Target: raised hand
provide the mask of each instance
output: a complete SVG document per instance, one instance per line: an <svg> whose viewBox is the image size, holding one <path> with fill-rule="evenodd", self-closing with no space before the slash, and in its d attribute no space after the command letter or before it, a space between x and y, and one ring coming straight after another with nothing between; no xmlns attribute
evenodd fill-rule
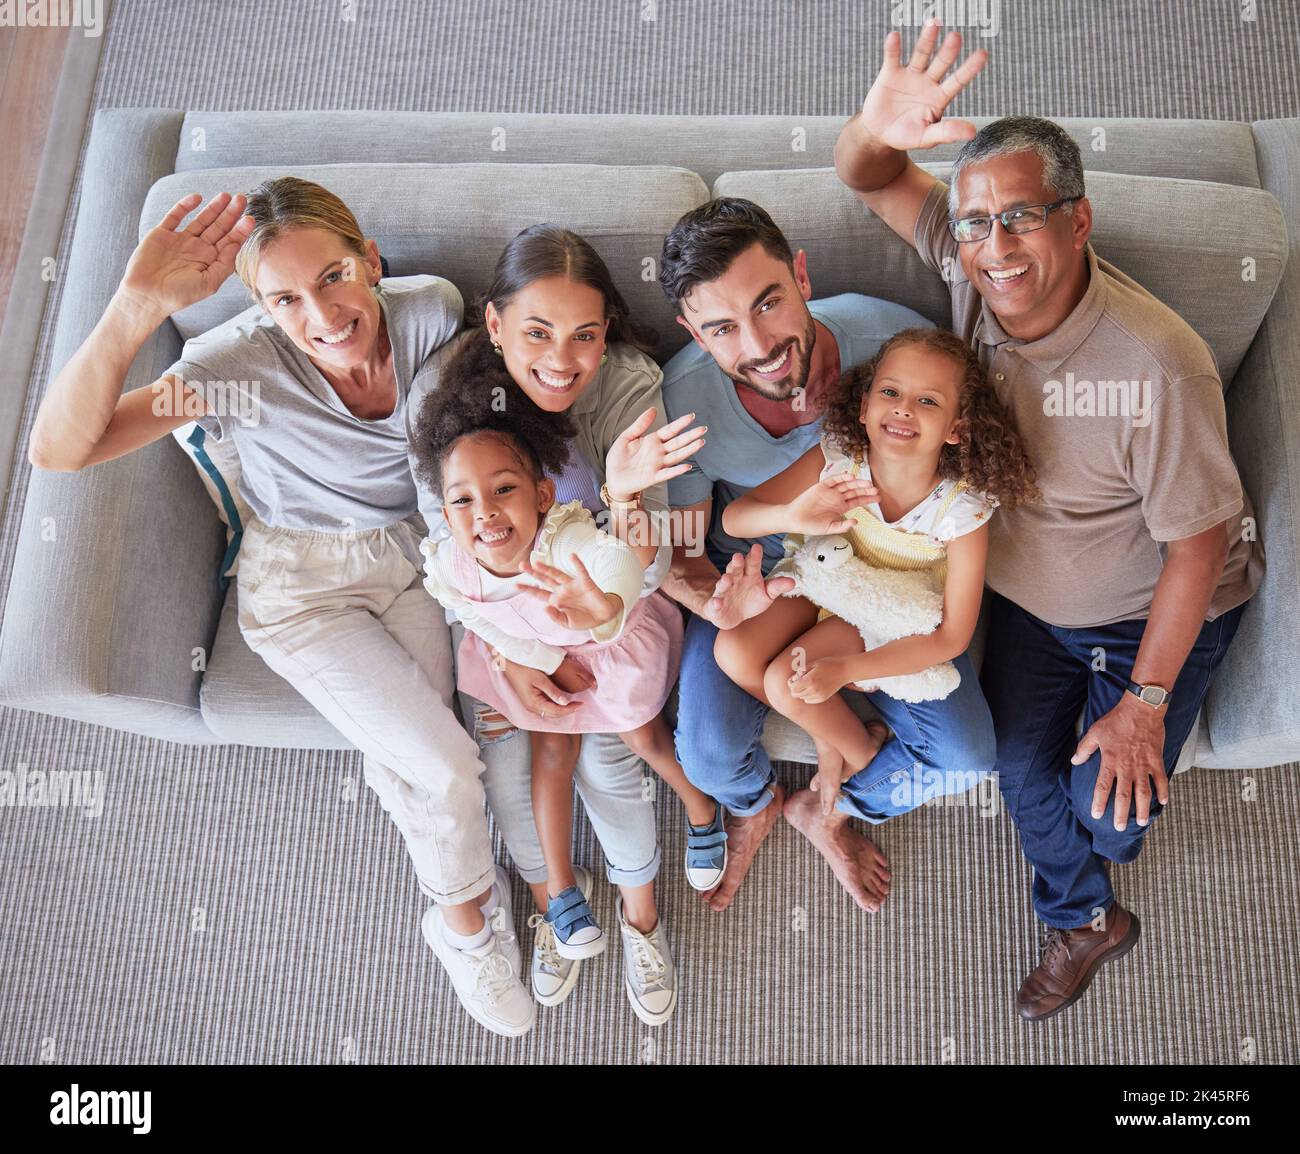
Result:
<svg viewBox="0 0 1300 1154"><path fill-rule="evenodd" d="M776 598L793 589L796 583L792 577L763 578L761 567L763 555L761 545L754 543L746 556L734 554L726 569L721 575L712 595L702 608L701 615L720 629L730 629L766 610Z"/></svg>
<svg viewBox="0 0 1300 1154"><path fill-rule="evenodd" d="M657 430L649 431L657 413L653 407L643 412L616 440L606 456L606 482L609 492L615 497L626 498L687 472L690 467L688 459L702 447L707 426L688 427L694 419L695 413L686 414Z"/></svg>
<svg viewBox="0 0 1300 1154"><path fill-rule="evenodd" d="M865 99L861 115L864 128L876 139L892 148L902 151L970 140L977 131L970 121L942 119L948 104L983 70L988 54L982 48L972 53L951 75L945 75L958 58L962 44L960 33L950 31L935 55L939 34L938 20L928 20L905 67L901 61L901 34L892 30L885 39L883 66Z"/></svg>
<svg viewBox="0 0 1300 1154"><path fill-rule="evenodd" d="M842 474L821 481L807 489L786 506L784 529L788 532L815 535L844 533L853 528L855 521L845 515L852 509L875 503L879 497L879 491L871 481Z"/></svg>
<svg viewBox="0 0 1300 1154"><path fill-rule="evenodd" d="M177 202L160 223L146 234L132 254L118 290L131 303L161 319L213 294L233 271L236 254L255 226L252 218L243 215L247 197L222 192L213 198L187 227L180 229L181 220L201 202L200 194L190 194Z"/></svg>
<svg viewBox="0 0 1300 1154"><path fill-rule="evenodd" d="M571 554L570 561L576 571L572 575L550 565L525 559L522 569L539 584L519 586L524 592L546 602L547 615L559 626L578 631L589 631L611 621L621 609L621 601L617 596L604 593L596 584L579 558Z"/></svg>

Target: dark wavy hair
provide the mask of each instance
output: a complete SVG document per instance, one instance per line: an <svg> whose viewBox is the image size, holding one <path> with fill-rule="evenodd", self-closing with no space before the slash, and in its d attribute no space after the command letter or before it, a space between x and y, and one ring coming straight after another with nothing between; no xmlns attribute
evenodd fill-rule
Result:
<svg viewBox="0 0 1300 1154"><path fill-rule="evenodd" d="M958 445L943 445L938 468L944 478L965 480L973 489L992 496L1007 507L1039 498L1034 471L1016 426L994 393L974 350L950 331L926 328L902 329L884 342L872 359L845 372L828 398L823 417L823 430L829 440L847 454L865 453L869 441L860 420L862 398L870 389L879 366L890 351L906 346L919 346L952 358L963 370L959 401L959 417L963 422Z"/></svg>
<svg viewBox="0 0 1300 1154"><path fill-rule="evenodd" d="M537 481L548 472L559 473L569 459L570 441L576 432L567 413L546 413L510 380L508 389L495 387L485 379L501 363L487 342L468 341L444 369L438 388L423 399L414 424L411 445L417 479L442 495L442 466L455 444L466 436L493 435L511 448Z"/></svg>
<svg viewBox="0 0 1300 1154"><path fill-rule="evenodd" d="M660 285L671 303L677 305L697 284L715 281L725 273L737 256L755 244L760 244L771 257L793 268L793 254L785 236L762 207L745 198L725 197L712 200L683 215L665 238L661 258Z"/></svg>
<svg viewBox="0 0 1300 1154"><path fill-rule="evenodd" d="M649 354L656 344L657 332L633 322L624 297L619 291L605 262L587 240L573 231L547 223L539 223L524 229L508 242L498 258L491 282L477 298L466 318L467 325L482 328L486 304L491 301L498 310L505 308L520 291L536 280L557 277L594 288L604 298L608 343L621 341Z"/></svg>

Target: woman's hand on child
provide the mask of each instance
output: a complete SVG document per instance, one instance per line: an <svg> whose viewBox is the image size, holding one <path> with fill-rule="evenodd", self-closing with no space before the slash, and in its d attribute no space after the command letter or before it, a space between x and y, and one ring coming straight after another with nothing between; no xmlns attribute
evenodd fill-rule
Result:
<svg viewBox="0 0 1300 1154"><path fill-rule="evenodd" d="M566 693L575 694L594 689L597 683L594 677L588 669L573 657L566 655L560 665L551 675L552 681Z"/></svg>
<svg viewBox="0 0 1300 1154"><path fill-rule="evenodd" d="M808 704L816 704L827 700L845 686L850 680L841 658L825 657L815 661L801 674L791 677L789 682L791 695Z"/></svg>
<svg viewBox="0 0 1300 1154"><path fill-rule="evenodd" d="M553 718L570 714L581 708L582 703L570 700L569 696L551 677L541 670L518 664L501 657L500 666L503 675L519 699L528 710L540 717Z"/></svg>
<svg viewBox="0 0 1300 1154"><path fill-rule="evenodd" d="M689 458L703 447L707 426L688 427L695 417L695 413L688 413L652 432L650 428L658 413L654 408L648 408L616 440L606 456L606 486L613 497L626 499L689 471Z"/></svg>
<svg viewBox="0 0 1300 1154"><path fill-rule="evenodd" d="M570 561L576 571L572 575L552 566L526 558L522 570L540 584L534 585L523 584L519 587L528 594L545 601L547 614L558 626L579 631L589 631L611 621L622 609L621 599L612 594L606 594L595 583L579 557L571 554Z"/></svg>
<svg viewBox="0 0 1300 1154"><path fill-rule="evenodd" d="M761 567L763 556L761 544L755 543L746 555L734 554L726 569L720 576L712 595L703 607L701 615L721 630L733 628L765 611L777 597L793 589L796 583L792 577L777 577L764 580Z"/></svg>
<svg viewBox="0 0 1300 1154"><path fill-rule="evenodd" d="M787 505L784 520L787 532L815 535L843 533L853 528L855 521L845 516L850 510L875 503L879 497L879 491L871 481L845 474L826 479L807 489Z"/></svg>

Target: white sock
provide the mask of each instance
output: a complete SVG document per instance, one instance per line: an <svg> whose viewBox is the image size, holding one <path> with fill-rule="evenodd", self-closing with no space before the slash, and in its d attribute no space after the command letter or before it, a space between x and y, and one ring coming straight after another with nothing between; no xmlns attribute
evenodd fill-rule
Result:
<svg viewBox="0 0 1300 1154"><path fill-rule="evenodd" d="M442 932L445 940L455 948L462 951L473 950L486 945L491 939L493 932L491 924L485 918L485 924L479 931L470 935L463 935L452 930L444 920L442 927Z"/></svg>
<svg viewBox="0 0 1300 1154"><path fill-rule="evenodd" d="M486 919L501 903L496 882L487 892L479 903L481 909Z"/></svg>

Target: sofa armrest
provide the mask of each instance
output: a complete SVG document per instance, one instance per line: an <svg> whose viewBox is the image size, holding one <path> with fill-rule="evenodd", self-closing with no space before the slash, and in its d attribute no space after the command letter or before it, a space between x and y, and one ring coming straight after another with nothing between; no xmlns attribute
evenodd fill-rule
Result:
<svg viewBox="0 0 1300 1154"><path fill-rule="evenodd" d="M173 740L202 743L214 740L198 712L202 659L215 631L222 600L216 572L224 545L224 531L188 460L169 437L143 450L72 474L31 470L0 638L0 703ZM62 284L51 371L65 364L100 317L136 243L141 206L152 183L173 170L183 114L156 110L113 110L96 116L86 156L76 227ZM169 322L148 341L132 366L125 387L129 390L152 382L179 354L180 338Z"/></svg>
<svg viewBox="0 0 1300 1154"><path fill-rule="evenodd" d="M1280 201L1289 234L1289 259L1268 314L1226 398L1229 436L1234 457L1256 509L1258 541L1264 550L1266 565L1262 584L1249 606L1204 704L1209 747L1198 750L1197 765L1242 768L1272 766L1300 759L1300 628L1296 627L1300 604L1300 119L1256 123L1254 129L1262 185Z"/></svg>

